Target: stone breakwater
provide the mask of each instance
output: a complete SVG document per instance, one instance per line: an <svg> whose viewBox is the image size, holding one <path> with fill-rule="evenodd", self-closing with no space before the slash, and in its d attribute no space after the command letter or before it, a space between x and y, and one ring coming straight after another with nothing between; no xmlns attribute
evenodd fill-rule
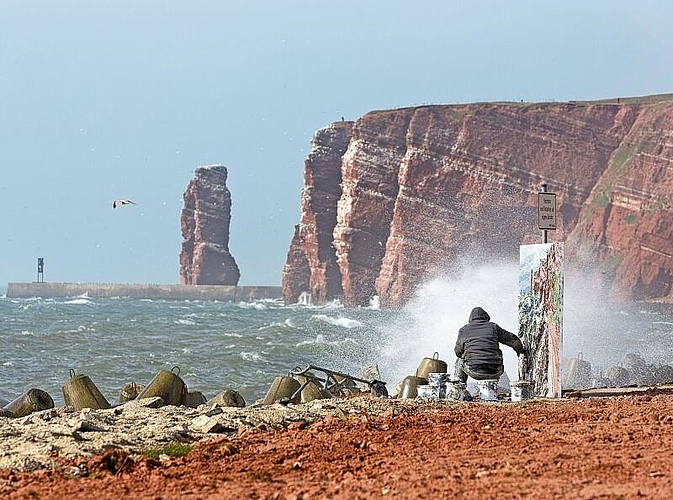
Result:
<svg viewBox="0 0 673 500"><path fill-rule="evenodd" d="M327 417L341 419L360 414L380 415L422 405L440 404L446 406L446 402L424 402L420 400L393 400L364 396L358 398L346 399L315 400L305 404L279 404L265 405L257 404L246 407L221 407L216 404L202 405L196 408L181 406L161 406L161 398L150 398L131 401L113 408L93 410L86 408L79 411L67 406L32 413L22 418L0 417L0 438L2 442L0 453L0 469L11 469L25 471L56 467L60 461L95 455L110 447L120 448L130 454L139 454L149 450L158 450L171 443L193 443L220 435L239 434L253 429L266 430L286 428L295 424L306 425Z"/></svg>
<svg viewBox="0 0 673 500"><path fill-rule="evenodd" d="M8 283L6 297L11 298L27 298L38 297L47 298L80 296L84 295L93 298L125 297L139 299L207 300L242 301L261 299L282 299L281 287L269 286L244 286L145 284L78 283L53 282L15 282Z"/></svg>

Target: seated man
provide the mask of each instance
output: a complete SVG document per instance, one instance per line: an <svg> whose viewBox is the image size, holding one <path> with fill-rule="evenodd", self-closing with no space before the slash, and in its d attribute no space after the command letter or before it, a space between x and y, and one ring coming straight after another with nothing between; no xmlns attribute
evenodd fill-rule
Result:
<svg viewBox="0 0 673 500"><path fill-rule="evenodd" d="M475 307L470 314L468 324L460 328L454 350L457 357L455 366L454 379L467 383L468 376L476 380L499 379L504 372L503 357L498 343L502 343L511 347L521 356L526 352L519 337L505 330L495 323L491 322L489 314L480 307Z"/></svg>

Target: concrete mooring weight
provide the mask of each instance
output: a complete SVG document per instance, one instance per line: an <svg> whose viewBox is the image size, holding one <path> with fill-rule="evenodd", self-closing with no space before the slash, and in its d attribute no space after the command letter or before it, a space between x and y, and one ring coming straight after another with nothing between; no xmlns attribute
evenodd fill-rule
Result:
<svg viewBox="0 0 673 500"><path fill-rule="evenodd" d="M84 408L99 409L105 409L110 408L110 404L91 380L88 376L81 374L77 375L74 370L70 370L71 379L63 385L62 390L66 406L71 406L76 410L80 410Z"/></svg>
<svg viewBox="0 0 673 500"><path fill-rule="evenodd" d="M159 371L149 384L138 394L137 399L141 399L155 397L161 397L166 405L180 406L187 391L187 387L183 380L179 376L179 367L174 367L171 371L163 370ZM177 369L177 373L173 372Z"/></svg>
<svg viewBox="0 0 673 500"><path fill-rule="evenodd" d="M10 415L4 415L16 418L28 415L34 411L39 411L54 408L54 401L48 393L39 389L34 388L31 389L8 404L2 409Z"/></svg>

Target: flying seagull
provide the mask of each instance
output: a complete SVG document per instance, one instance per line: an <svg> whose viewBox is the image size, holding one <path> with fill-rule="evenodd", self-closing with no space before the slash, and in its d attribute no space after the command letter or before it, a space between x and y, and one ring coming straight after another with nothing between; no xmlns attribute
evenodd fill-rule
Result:
<svg viewBox="0 0 673 500"><path fill-rule="evenodd" d="M113 201L112 206L114 208L116 208L118 206L130 204L135 204L133 201L125 199L119 199L121 200L117 200Z"/></svg>

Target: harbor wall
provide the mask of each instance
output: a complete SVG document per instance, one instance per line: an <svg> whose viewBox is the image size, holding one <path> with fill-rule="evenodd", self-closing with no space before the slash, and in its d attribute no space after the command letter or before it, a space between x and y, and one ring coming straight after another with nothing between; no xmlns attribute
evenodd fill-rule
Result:
<svg viewBox="0 0 673 500"><path fill-rule="evenodd" d="M84 295L93 298L125 297L139 299L210 300L233 301L245 301L259 299L277 299L282 298L281 286L239 286L205 285L149 284L80 283L50 282L15 282L7 284L6 297L11 298L26 298L37 297L46 298L80 296Z"/></svg>

